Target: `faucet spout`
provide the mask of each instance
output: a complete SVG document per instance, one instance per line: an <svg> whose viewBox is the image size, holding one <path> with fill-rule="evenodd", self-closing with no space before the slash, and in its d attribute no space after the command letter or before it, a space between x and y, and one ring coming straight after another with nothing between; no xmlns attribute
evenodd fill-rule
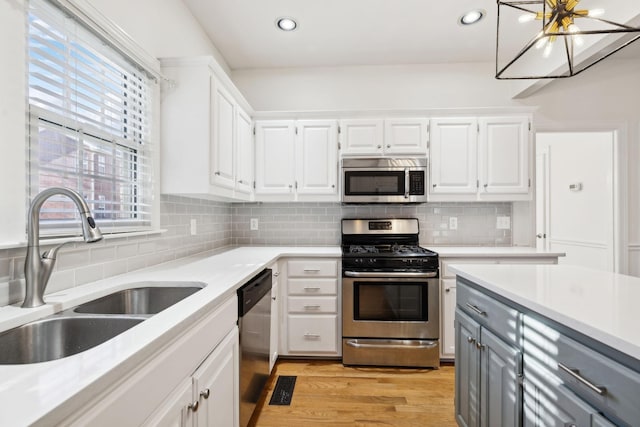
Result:
<svg viewBox="0 0 640 427"><path fill-rule="evenodd" d="M57 252L62 244L40 255L39 242L39 219L41 207L47 199L54 195L63 195L69 197L75 204L80 214L84 240L88 243L96 242L102 239L102 235L93 218L86 202L78 192L66 188L54 187L42 191L34 198L29 208L27 234L28 232L28 243L24 269L25 277L25 299L21 307L30 308L44 305L43 294L56 261Z"/></svg>

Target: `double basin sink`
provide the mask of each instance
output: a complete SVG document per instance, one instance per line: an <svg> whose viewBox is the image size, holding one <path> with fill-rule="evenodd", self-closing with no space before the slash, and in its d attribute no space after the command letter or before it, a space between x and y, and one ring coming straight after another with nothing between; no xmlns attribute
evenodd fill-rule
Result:
<svg viewBox="0 0 640 427"><path fill-rule="evenodd" d="M87 350L107 341L202 289L204 284L197 282L142 282L131 284L130 288L120 290L61 312L7 331L0 334L0 365L40 363L67 357Z"/></svg>

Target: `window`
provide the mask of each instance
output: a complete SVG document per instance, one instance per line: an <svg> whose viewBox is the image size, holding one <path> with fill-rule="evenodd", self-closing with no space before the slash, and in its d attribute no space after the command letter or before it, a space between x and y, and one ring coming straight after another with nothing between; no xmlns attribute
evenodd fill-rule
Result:
<svg viewBox="0 0 640 427"><path fill-rule="evenodd" d="M43 189L55 186L62 186L77 190L84 196L103 231L119 232L151 228L153 191L152 141L154 78L108 42L62 10L45 0L30 0L28 18L28 76L29 132L27 151L28 194L30 200ZM49 234L60 235L78 231L78 222L75 206L68 198L51 199L43 207L41 217L41 229Z"/></svg>

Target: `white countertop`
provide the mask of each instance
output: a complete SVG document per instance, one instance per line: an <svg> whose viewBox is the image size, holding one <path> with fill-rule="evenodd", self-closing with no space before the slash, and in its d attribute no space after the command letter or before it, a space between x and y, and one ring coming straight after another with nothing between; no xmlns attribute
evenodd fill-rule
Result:
<svg viewBox="0 0 640 427"><path fill-rule="evenodd" d="M204 289L148 319L105 343L81 353L54 361L22 365L0 365L0 426L14 426L35 424L51 425L50 420L58 420L78 409L82 402L88 401L177 336L199 318L213 310L235 293L236 289L279 257L319 256L341 257L340 247L247 247L233 249L216 254L206 253L51 294L45 296L46 306L29 309L12 306L0 307L0 331L6 330L131 286L131 282L152 281L195 281L207 284Z"/></svg>
<svg viewBox="0 0 640 427"><path fill-rule="evenodd" d="M505 298L596 340L640 361L640 311L637 306L640 299L640 278L575 266L561 265L508 265L452 264L451 269L461 276Z"/></svg>
<svg viewBox="0 0 640 427"><path fill-rule="evenodd" d="M519 257L524 258L547 257L563 257L567 254L563 252L551 252L542 250L532 247L521 247L515 246L507 247L463 246L434 246L424 245L426 248L438 253L441 258L459 257L472 258L481 258L486 257L490 258L501 257Z"/></svg>

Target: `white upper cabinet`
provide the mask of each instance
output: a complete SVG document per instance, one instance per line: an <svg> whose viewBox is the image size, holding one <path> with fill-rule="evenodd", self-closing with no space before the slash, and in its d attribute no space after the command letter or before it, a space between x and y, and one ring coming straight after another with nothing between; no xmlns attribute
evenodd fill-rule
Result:
<svg viewBox="0 0 640 427"><path fill-rule="evenodd" d="M256 195L288 195L287 199L293 199L294 194L295 174L294 164L295 158L295 122L291 120L283 120L281 121L256 121L256 158L255 162L256 168L256 186L255 191Z"/></svg>
<svg viewBox="0 0 640 427"><path fill-rule="evenodd" d="M254 178L254 164L253 141L253 134L252 121L249 115L239 108L236 111L236 153L235 157L236 173L236 181L235 188L237 192L243 193L249 195L252 193L252 186Z"/></svg>
<svg viewBox="0 0 640 427"><path fill-rule="evenodd" d="M457 118L436 118L431 120L429 201L506 201L529 200L531 195L529 158L530 143L529 116L506 116L504 117Z"/></svg>
<svg viewBox="0 0 640 427"><path fill-rule="evenodd" d="M429 135L429 121L425 118L418 118L414 119L386 119L384 123L385 134L384 139L385 155L406 154L426 154Z"/></svg>
<svg viewBox="0 0 640 427"><path fill-rule="evenodd" d="M340 136L341 156L382 156L405 155L426 155L428 139L429 121L425 118L399 118L395 119L349 119L340 121Z"/></svg>
<svg viewBox="0 0 640 427"><path fill-rule="evenodd" d="M527 117L504 117L502 118L482 118L478 120L480 137L479 144L479 174L481 191L493 194L527 194L529 190L529 170L528 166L529 132L529 122Z"/></svg>
<svg viewBox="0 0 640 427"><path fill-rule="evenodd" d="M213 196L237 200L250 200L252 194L253 168L252 143L253 139L251 119L247 112L248 104L212 58L208 57L170 58L161 60L163 74L171 82L163 87L161 103L162 112L161 131L161 193L180 194L205 198Z"/></svg>
<svg viewBox="0 0 640 427"><path fill-rule="evenodd" d="M235 187L234 141L236 107L234 99L225 88L212 77L212 96L213 110L211 156L212 173L211 180L212 184L231 189Z"/></svg>
<svg viewBox="0 0 640 427"><path fill-rule="evenodd" d="M302 120L298 121L288 120L279 121L266 120L256 122L256 186L255 190L256 200L269 201L303 200L308 201L339 201L338 188L337 135L337 122L333 120Z"/></svg>
<svg viewBox="0 0 640 427"><path fill-rule="evenodd" d="M296 183L297 193L301 195L318 194L337 195L338 164L337 157L337 122L330 120L306 120L297 122L296 161Z"/></svg>
<svg viewBox="0 0 640 427"><path fill-rule="evenodd" d="M380 119L349 119L340 121L340 133L341 155L383 155L383 131L384 121Z"/></svg>
<svg viewBox="0 0 640 427"><path fill-rule="evenodd" d="M477 188L477 122L475 118L441 118L439 119L432 119L431 124L432 137L430 147L430 160L431 168L430 195L445 194L476 194Z"/></svg>

